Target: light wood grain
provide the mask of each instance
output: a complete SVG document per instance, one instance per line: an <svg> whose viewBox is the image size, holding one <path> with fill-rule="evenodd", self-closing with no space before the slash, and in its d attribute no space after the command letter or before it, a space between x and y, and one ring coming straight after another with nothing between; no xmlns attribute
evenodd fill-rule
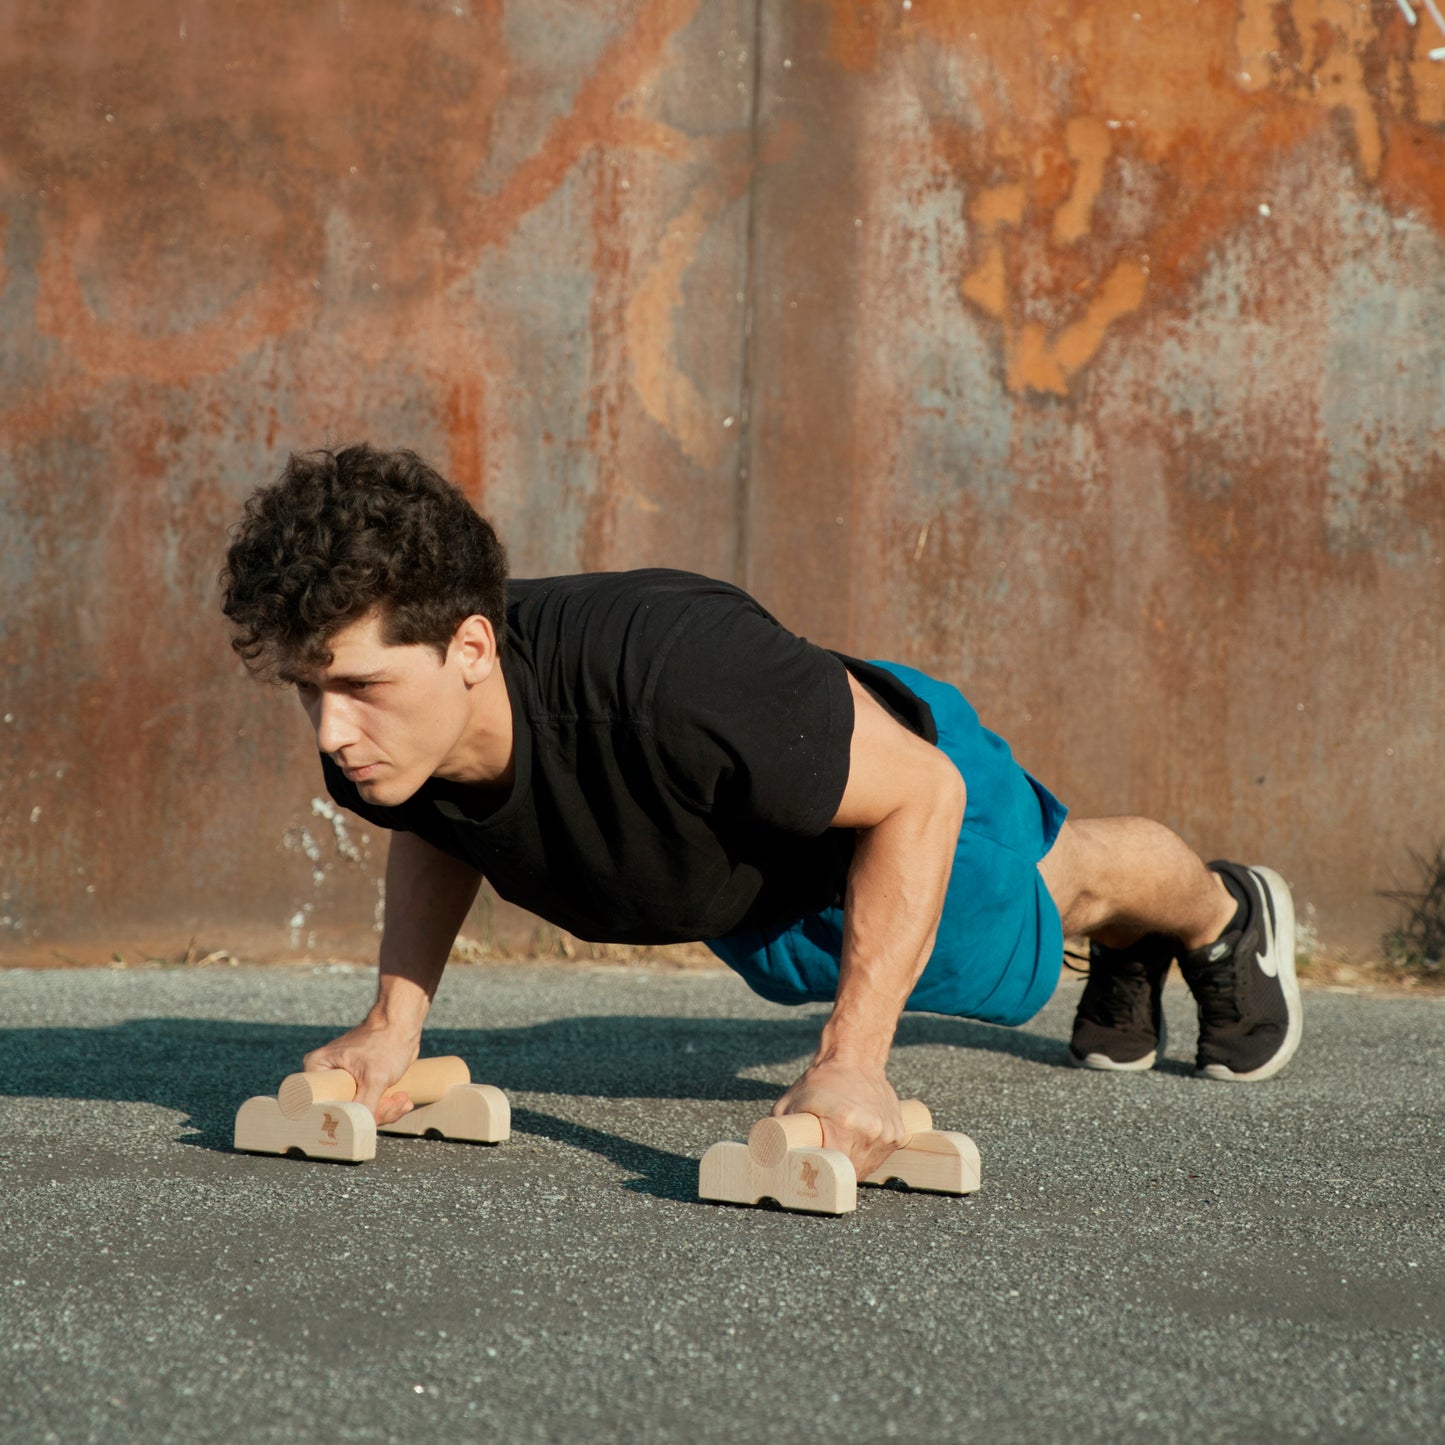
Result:
<svg viewBox="0 0 1445 1445"><path fill-rule="evenodd" d="M292 1073L281 1084L277 1096L282 1113L291 1118L302 1118L314 1105L325 1102L349 1102L355 1098L356 1082L350 1073L340 1068ZM440 1100L453 1085L470 1083L470 1073L466 1062L455 1055L418 1059L386 1093L406 1093L414 1105L427 1105Z"/></svg>
<svg viewBox="0 0 1445 1445"><path fill-rule="evenodd" d="M981 1166L979 1152L973 1140L965 1134L948 1131L926 1131L912 1136L907 1146L898 1150L876 1171L861 1182L870 1185L885 1185L895 1179L913 1190L963 1196L976 1192L981 1186Z"/></svg>
<svg viewBox="0 0 1445 1445"><path fill-rule="evenodd" d="M296 1119L283 1114L276 1099L267 1095L247 1099L236 1116L233 1144L237 1151L272 1154L300 1153L311 1159L359 1162L376 1157L376 1125L370 1110L354 1103L329 1101L312 1107Z"/></svg>
<svg viewBox="0 0 1445 1445"><path fill-rule="evenodd" d="M856 1174L847 1156L838 1150L803 1148L788 1150L775 1166L761 1165L745 1143L723 1141L706 1150L699 1167L699 1195L706 1200L754 1205L770 1199L786 1210L834 1215L852 1212L856 1207Z"/></svg>
<svg viewBox="0 0 1445 1445"><path fill-rule="evenodd" d="M747 1145L728 1141L714 1145L704 1154L699 1171L699 1192L702 1199L754 1205L770 1198L785 1209L827 1214L843 1214L856 1208L857 1176L845 1153L824 1147L822 1122L813 1115L799 1114L764 1118L752 1128ZM863 1183L881 1185L897 1179L915 1190L965 1195L980 1188L981 1171L978 1149L966 1134L933 1130L931 1114L919 1100L900 1101L908 1139Z"/></svg>
<svg viewBox="0 0 1445 1445"><path fill-rule="evenodd" d="M453 1085L438 1101L416 1108L393 1123L379 1127L378 1132L397 1135L422 1136L434 1133L446 1139L493 1144L505 1141L510 1135L510 1106L505 1094L497 1087L489 1085L465 1083Z"/></svg>

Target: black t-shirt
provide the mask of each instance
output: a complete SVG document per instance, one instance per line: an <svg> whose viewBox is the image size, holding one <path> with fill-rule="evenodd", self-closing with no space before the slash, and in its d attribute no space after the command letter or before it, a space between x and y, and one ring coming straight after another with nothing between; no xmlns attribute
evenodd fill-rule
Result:
<svg viewBox="0 0 1445 1445"><path fill-rule="evenodd" d="M433 777L405 803L391 808L370 805L324 755L326 786L337 803L380 827L410 831L480 870L500 896L587 940L639 943L696 940L779 925L841 902L854 842L853 831L829 828L847 782L854 711L846 673L851 670L900 721L932 742L936 736L929 708L890 673L821 649L790 633L745 593L728 584L681 572L654 570L510 582L502 664L513 715L515 777L506 798Z"/></svg>

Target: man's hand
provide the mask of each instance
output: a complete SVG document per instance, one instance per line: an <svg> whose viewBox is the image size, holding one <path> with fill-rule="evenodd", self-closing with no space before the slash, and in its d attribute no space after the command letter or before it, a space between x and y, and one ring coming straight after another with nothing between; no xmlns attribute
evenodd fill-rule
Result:
<svg viewBox="0 0 1445 1445"><path fill-rule="evenodd" d="M382 1106L383 1096L419 1056L420 1030L398 1029L369 1019L303 1058L303 1068L308 1072L336 1068L343 1069L355 1078L357 1089L355 1101L370 1109L380 1126L393 1123L414 1107L405 1093L389 1095Z"/></svg>
<svg viewBox="0 0 1445 1445"><path fill-rule="evenodd" d="M475 869L447 855L413 834L393 833L387 858L385 928L381 944L377 1000L361 1024L303 1058L305 1071L340 1068L351 1074L358 1085L355 1100L371 1110L380 1126L393 1123L414 1106L404 1093L382 1097L419 1056L422 1028L456 934L477 893L481 876Z"/></svg>
<svg viewBox="0 0 1445 1445"><path fill-rule="evenodd" d="M897 1096L883 1072L830 1060L813 1063L801 1078L785 1093L771 1111L774 1116L810 1112L822 1121L824 1146L841 1150L849 1156L860 1181L872 1174L907 1139Z"/></svg>

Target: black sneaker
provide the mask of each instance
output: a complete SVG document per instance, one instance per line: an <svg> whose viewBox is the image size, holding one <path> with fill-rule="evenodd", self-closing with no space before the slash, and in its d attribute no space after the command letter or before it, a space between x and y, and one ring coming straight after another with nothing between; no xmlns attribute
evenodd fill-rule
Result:
<svg viewBox="0 0 1445 1445"><path fill-rule="evenodd" d="M1180 968L1198 1004L1200 1025L1197 1066L1201 1075L1224 1080L1249 1081L1266 1079L1281 1070L1298 1047L1302 1031L1302 1008L1295 968L1295 915L1290 891L1283 880L1275 871L1219 860L1208 866L1237 886L1247 900L1244 926L1227 930L1217 942L1179 956Z"/></svg>
<svg viewBox="0 0 1445 1445"><path fill-rule="evenodd" d="M1080 1067L1109 1071L1143 1071L1152 1068L1164 1046L1162 995L1163 983L1179 946L1176 939L1160 934L1149 934L1124 950L1113 950L1091 941L1089 975L1077 1009L1069 1051L1071 1062Z"/></svg>

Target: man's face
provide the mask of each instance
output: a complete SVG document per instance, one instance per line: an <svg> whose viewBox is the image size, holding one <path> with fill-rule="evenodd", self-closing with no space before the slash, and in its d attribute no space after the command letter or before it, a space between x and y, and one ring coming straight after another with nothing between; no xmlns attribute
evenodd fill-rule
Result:
<svg viewBox="0 0 1445 1445"><path fill-rule="evenodd" d="M396 646L384 643L380 618L374 614L349 625L329 641L333 660L324 670L292 674L301 703L316 732L318 745L347 775L367 803L392 807L409 799L433 774L445 774L466 732L471 716L463 653L454 642L445 661L427 644Z"/></svg>

